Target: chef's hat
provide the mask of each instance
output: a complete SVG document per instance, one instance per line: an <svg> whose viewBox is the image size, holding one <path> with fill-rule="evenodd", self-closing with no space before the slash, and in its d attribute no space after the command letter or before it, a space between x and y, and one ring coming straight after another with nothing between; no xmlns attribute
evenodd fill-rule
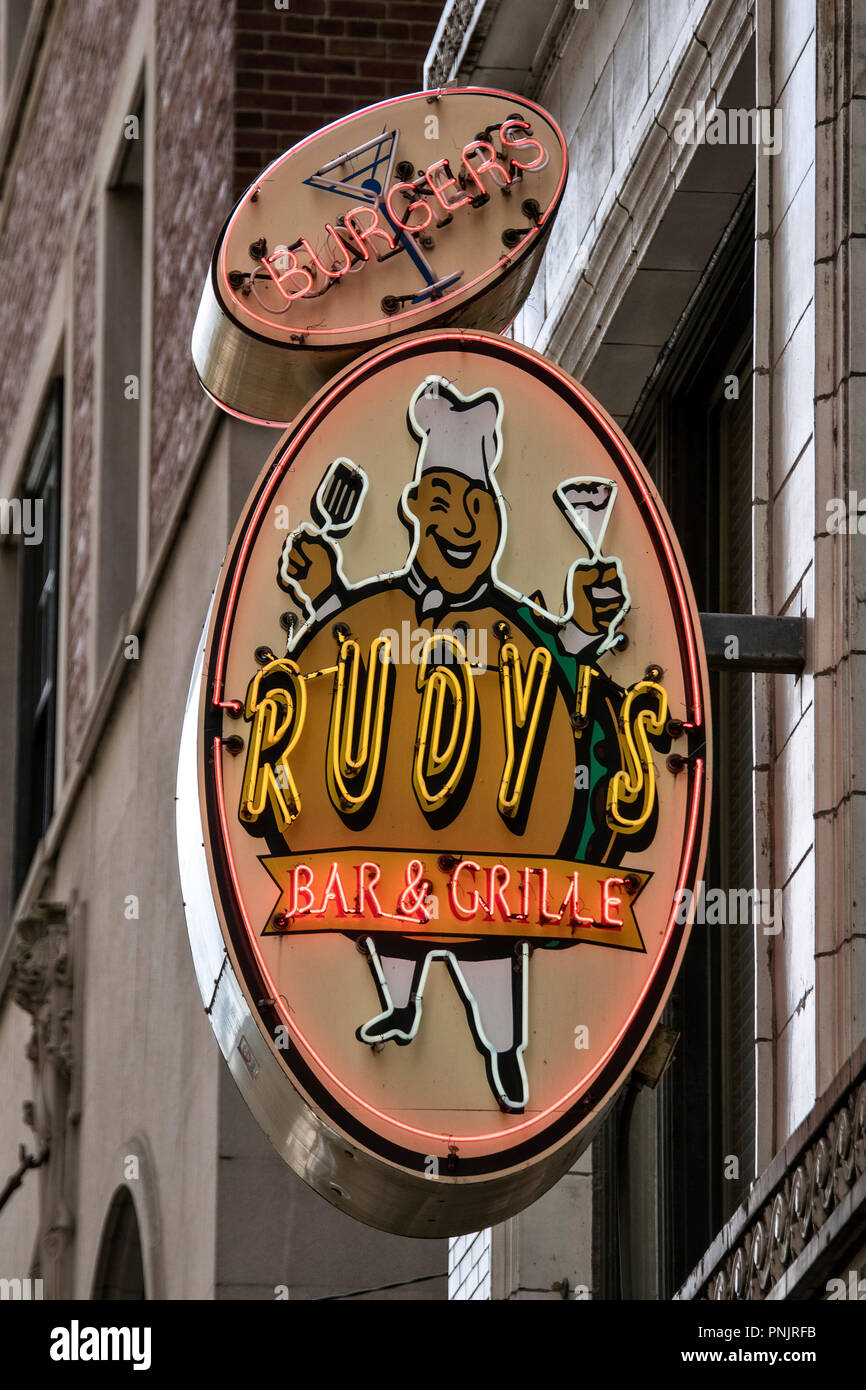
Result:
<svg viewBox="0 0 866 1390"><path fill-rule="evenodd" d="M417 389L410 406L409 416L413 431L421 445L416 468L416 481L425 473L434 470L450 470L489 489L493 472L498 462L501 439L500 433L501 401L496 391L488 390L467 398L441 377L430 377Z"/></svg>

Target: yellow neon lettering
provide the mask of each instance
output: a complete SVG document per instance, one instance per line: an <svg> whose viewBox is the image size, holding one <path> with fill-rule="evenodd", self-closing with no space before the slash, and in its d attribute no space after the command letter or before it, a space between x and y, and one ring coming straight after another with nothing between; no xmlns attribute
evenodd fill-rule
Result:
<svg viewBox="0 0 866 1390"><path fill-rule="evenodd" d="M442 808L459 785L467 763L475 719L476 697L472 670L466 661L464 647L453 634L439 633L427 638L423 646L417 681L417 689L423 693L418 725L413 766L413 785L422 810L432 813ZM456 657L456 665L430 667L431 649L438 644L451 645ZM447 705L451 716L451 728L447 743L442 747L442 727ZM430 781L444 775L445 779L438 791L431 790Z"/></svg>
<svg viewBox="0 0 866 1390"><path fill-rule="evenodd" d="M300 812L301 798L290 769L288 758L300 738L306 715L306 692L304 680L295 662L277 658L264 666L250 682L246 697L244 717L251 725L239 810L241 820L254 824L270 802L278 829L283 833ZM260 697L261 681L277 674L284 678L285 686L269 690ZM281 742L285 744L275 764L263 760L264 755Z"/></svg>
<svg viewBox="0 0 866 1390"><path fill-rule="evenodd" d="M502 647L500 658L500 687L506 750L506 758L496 805L501 815L512 819L519 812L535 743L552 662L551 652L545 647L535 647L529 661L525 678L519 654L511 642ZM520 761L515 773L516 751L516 729L525 731Z"/></svg>
<svg viewBox="0 0 866 1390"><path fill-rule="evenodd" d="M637 683L627 692L621 707L621 729L618 736L625 767L612 777L608 787L606 816L609 827L623 834L636 834L646 823L655 805L655 775L648 738L649 734L658 735L663 733L667 720L668 701L666 691L657 683L644 680ZM648 695L654 696L657 708L655 713L650 709L644 709L632 716L632 706L636 699Z"/></svg>
<svg viewBox="0 0 866 1390"><path fill-rule="evenodd" d="M376 783L383 754L383 737L390 666L391 641L389 637L377 637L371 644L362 711L358 721L358 689L361 665L360 645L353 639L346 638L341 644L337 664L327 747L326 772L329 796L335 808L350 815L357 814L366 804ZM354 786L363 777L360 791Z"/></svg>

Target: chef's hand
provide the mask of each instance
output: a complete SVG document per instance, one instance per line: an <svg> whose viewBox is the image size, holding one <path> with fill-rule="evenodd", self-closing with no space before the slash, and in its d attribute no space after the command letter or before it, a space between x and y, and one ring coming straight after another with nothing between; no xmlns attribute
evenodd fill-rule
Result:
<svg viewBox="0 0 866 1390"><path fill-rule="evenodd" d="M601 558L598 562L588 561L579 561L572 578L571 593L573 608L572 619L582 631L593 637L606 633L614 619L628 606L618 560Z"/></svg>
<svg viewBox="0 0 866 1390"><path fill-rule="evenodd" d="M336 584L338 559L336 550L332 542L304 523L288 536L284 543L277 577L281 587L315 606L320 597Z"/></svg>

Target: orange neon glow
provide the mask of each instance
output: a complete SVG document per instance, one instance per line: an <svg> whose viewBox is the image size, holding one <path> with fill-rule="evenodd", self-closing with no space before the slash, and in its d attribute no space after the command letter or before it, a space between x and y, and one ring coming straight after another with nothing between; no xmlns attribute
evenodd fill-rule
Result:
<svg viewBox="0 0 866 1390"><path fill-rule="evenodd" d="M565 904L559 913L551 913L548 908L548 871L545 867L539 870L539 921L541 924L559 921L563 915Z"/></svg>
<svg viewBox="0 0 866 1390"><path fill-rule="evenodd" d="M570 920L572 925L590 925L594 922L592 916L585 916L580 913L579 884L579 872L575 871L572 876L571 883L562 907L562 915L564 915L566 908L570 908Z"/></svg>
<svg viewBox="0 0 866 1390"><path fill-rule="evenodd" d="M613 909L621 905L621 896L616 894L612 890L615 885L624 885L624 880L620 878L611 878L604 881L602 892L602 925L613 927L620 927L624 925L622 919L613 915Z"/></svg>
<svg viewBox="0 0 866 1390"><path fill-rule="evenodd" d="M502 1129L475 1135L449 1134L426 1130L397 1119L365 1101L333 1072L310 1044L281 999L249 920L240 890L228 833L222 775L221 739L216 737L213 744L216 800L229 873L235 893L235 898L257 966L279 1016L310 1057L335 1087L369 1114L399 1130L416 1136L423 1141L432 1140L444 1143L474 1143L494 1141L540 1127L552 1115L564 1109L589 1086L615 1052L641 1007L652 985L668 941L677 924L678 906L694 850L701 799L699 794L694 795L673 905L655 970L648 978L628 1017L604 1054L582 1079L549 1106L526 1119ZM703 785L703 759L695 758L691 776L692 790L699 793ZM509 1117L503 1115L502 1122L507 1123Z"/></svg>
<svg viewBox="0 0 866 1390"><path fill-rule="evenodd" d="M292 887L292 898L290 906L287 911L287 916L294 917L313 910L314 898L312 887L314 880L313 868L305 863L296 866L291 875ZM299 889L306 894L306 902L302 905L299 901ZM303 871L306 880L303 884L299 884L299 876Z"/></svg>
<svg viewBox="0 0 866 1390"><path fill-rule="evenodd" d="M336 903L339 915L344 916L349 913L349 908L339 871L339 864L334 860L331 867L321 903L317 911L323 916L331 899Z"/></svg>
<svg viewBox="0 0 866 1390"><path fill-rule="evenodd" d="M498 907L504 921L510 921L512 914L508 903L504 897L504 891L510 881L510 871L506 865L496 864L487 869L487 898L488 902L487 911L485 915L487 920L494 921L494 911ZM500 874L504 876L503 881L499 883Z"/></svg>
<svg viewBox="0 0 866 1390"><path fill-rule="evenodd" d="M463 860L455 868L449 883L449 901L452 910L459 919L467 921L475 917L478 911L480 900L479 892L473 888L469 896L472 907L463 906L457 899L457 890L459 877L463 871L480 872L480 866L473 860Z"/></svg>
<svg viewBox="0 0 866 1390"><path fill-rule="evenodd" d="M357 867L357 889L358 911L361 916L365 913L367 899L369 898L372 908L373 916L381 918L384 914L375 892L375 889L381 878L381 868L372 861L365 861ZM368 871L370 872L370 880L366 880Z"/></svg>
<svg viewBox="0 0 866 1390"><path fill-rule="evenodd" d="M527 866L521 870L521 902L520 915L524 921L528 920L529 914L529 900L531 868Z"/></svg>

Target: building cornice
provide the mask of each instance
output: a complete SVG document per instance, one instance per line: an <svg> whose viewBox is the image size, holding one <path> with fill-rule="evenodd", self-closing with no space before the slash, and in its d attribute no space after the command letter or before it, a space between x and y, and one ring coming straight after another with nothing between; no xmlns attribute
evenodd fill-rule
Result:
<svg viewBox="0 0 866 1390"><path fill-rule="evenodd" d="M811 1298L825 1291L828 1278L838 1274L842 1261L862 1245L866 1231L866 1040L854 1052L826 1092L752 1187L751 1193L717 1237L675 1298L682 1300L743 1301Z"/></svg>
<svg viewBox="0 0 866 1390"><path fill-rule="evenodd" d="M678 110L695 109L702 100L710 110L726 86L754 33L753 4L748 0L710 0L682 53L678 65L659 102L645 117L643 130L634 132L634 144L627 164L616 172L586 237L589 256L576 254L549 308L534 346L582 380L597 354L617 307L690 163L696 147L675 142L671 136Z"/></svg>

